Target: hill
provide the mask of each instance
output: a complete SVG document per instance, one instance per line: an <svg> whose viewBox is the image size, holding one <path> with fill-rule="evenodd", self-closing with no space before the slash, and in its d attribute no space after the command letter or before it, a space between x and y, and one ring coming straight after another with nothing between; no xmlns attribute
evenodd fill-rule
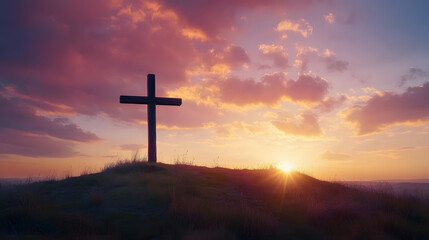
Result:
<svg viewBox="0 0 429 240"><path fill-rule="evenodd" d="M325 182L297 172L285 174L276 169L240 170L179 165L153 164L133 161L107 167L99 173L73 177L58 181L48 181L0 188L0 239L26 238L31 239L222 239L429 239L429 203L424 199L417 196L398 196L388 191L358 189L337 183Z"/></svg>

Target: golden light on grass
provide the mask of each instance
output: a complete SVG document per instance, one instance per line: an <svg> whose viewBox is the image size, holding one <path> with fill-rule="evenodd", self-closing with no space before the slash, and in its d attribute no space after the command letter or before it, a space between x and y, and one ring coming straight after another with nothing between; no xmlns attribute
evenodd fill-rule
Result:
<svg viewBox="0 0 429 240"><path fill-rule="evenodd" d="M293 165L289 163L285 162L283 162L279 164L275 167L285 173L289 173L294 170Z"/></svg>

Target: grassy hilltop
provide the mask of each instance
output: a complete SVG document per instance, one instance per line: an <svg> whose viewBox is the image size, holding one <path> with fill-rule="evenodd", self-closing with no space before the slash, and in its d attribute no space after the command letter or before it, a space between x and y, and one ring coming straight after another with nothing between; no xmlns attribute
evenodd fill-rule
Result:
<svg viewBox="0 0 429 240"><path fill-rule="evenodd" d="M238 170L180 165L150 164L143 162L123 162L98 173L69 178L59 181L48 181L0 188L0 239L134 239L429 239L429 203L419 197L411 196L397 196L387 191L360 190L339 184L322 181L297 172L285 174L275 169L249 170Z"/></svg>

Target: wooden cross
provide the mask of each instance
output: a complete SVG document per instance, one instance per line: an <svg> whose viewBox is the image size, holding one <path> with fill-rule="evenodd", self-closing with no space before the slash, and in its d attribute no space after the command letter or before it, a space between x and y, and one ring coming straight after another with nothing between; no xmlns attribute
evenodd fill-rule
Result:
<svg viewBox="0 0 429 240"><path fill-rule="evenodd" d="M148 161L152 163L156 163L157 159L156 142L156 105L168 105L179 106L183 103L181 98L173 98L155 97L155 74L147 74L147 96L128 96L120 95L120 103L137 104L147 104L148 106L147 110L148 138Z"/></svg>

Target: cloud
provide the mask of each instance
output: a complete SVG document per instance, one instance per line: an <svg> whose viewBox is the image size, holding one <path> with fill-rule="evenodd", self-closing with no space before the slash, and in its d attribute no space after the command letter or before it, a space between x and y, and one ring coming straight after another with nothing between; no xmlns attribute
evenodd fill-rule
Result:
<svg viewBox="0 0 429 240"><path fill-rule="evenodd" d="M190 70L201 68L205 70L219 70L222 66L228 69L242 66L251 62L244 48L223 42L212 42L202 45L195 43L201 40L200 32L191 26L184 25L174 10L155 2L143 2L135 1L122 4L114 4L108 1L89 1L84 3L79 1L55 2L45 1L25 5L18 2L0 2L0 29L4 34L0 48L0 86L12 88L20 99L37 99L32 104L39 104L37 111L42 107L57 106L61 104L62 108L55 108L57 115L94 115L101 114L117 120L132 122L141 121L146 108L140 107L130 111L117 100L120 94L146 95L146 73L155 73L157 81L157 95L161 96L168 90L187 83ZM160 124L169 125L173 115L158 119ZM207 123L207 117L193 121L198 127ZM212 48L220 49L218 54L209 54ZM62 124L73 129L78 127L68 124ZM217 111L214 107L209 111Z"/></svg>
<svg viewBox="0 0 429 240"><path fill-rule="evenodd" d="M265 70L273 68L269 65L267 64L258 64L257 67L258 70Z"/></svg>
<svg viewBox="0 0 429 240"><path fill-rule="evenodd" d="M302 103L313 103L322 101L328 90L329 84L325 79L315 76L303 74L299 76L297 80L288 79L284 73L266 74L260 81L256 81L253 79L242 80L236 77L232 77L218 82L216 84L219 88L220 94L220 98L223 102L230 103L241 106L262 104L269 105L275 104L284 98L293 102Z"/></svg>
<svg viewBox="0 0 429 240"><path fill-rule="evenodd" d="M429 76L429 72L423 70L419 68L410 67L406 75L405 73L401 78L399 86L403 86L406 82L414 80L420 78L427 77Z"/></svg>
<svg viewBox="0 0 429 240"><path fill-rule="evenodd" d="M84 131L78 126L72 123L71 124L67 118L56 118L52 120L43 116L37 115L36 109L26 104L18 98L6 99L0 95L0 112L4 113L0 119L0 127L22 131L35 134L49 135L50 136L66 140L70 140L82 142L89 142L99 140L99 138L93 133Z"/></svg>
<svg viewBox="0 0 429 240"><path fill-rule="evenodd" d="M221 140L231 139L233 137L237 138L244 137L244 138L249 135L253 135L262 133L265 129L265 124L263 125L257 122L249 123L237 121L233 121L235 122L230 122L225 124L215 125L213 128L212 133L214 134L214 138Z"/></svg>
<svg viewBox="0 0 429 240"><path fill-rule="evenodd" d="M331 13L324 15L324 17L325 21L331 24L335 22L335 15L334 17L333 13Z"/></svg>
<svg viewBox="0 0 429 240"><path fill-rule="evenodd" d="M44 1L25 3L18 1L0 2L0 29L2 36L0 47L0 88L13 88L17 97L24 101L31 101L35 112L55 111L55 115L61 116L80 115L101 115L117 120L132 122L143 121L146 107L135 107L130 112L129 107L118 103L118 96L123 94L146 95L146 73L155 73L157 80L157 95L161 96L169 90L188 84L194 76L201 72L214 74L229 73L232 69L248 65L251 61L245 50L222 39L221 35L231 28L237 19L237 13L244 9L256 9L268 6L274 9L290 8L296 5L308 5L314 1L264 1L260 0L242 1L211 0L205 1L197 1L192 4L183 4L179 1L170 0L152 1ZM162 114L157 123L170 127L199 127L216 120L207 118L201 114L191 118L172 110ZM90 135L82 135L78 127L61 119L54 120L41 116L38 120L39 127L37 131L42 131L42 122L56 125L57 133L43 127L44 134L51 134L64 139L91 139ZM212 117L219 116L219 110L214 107L208 108L200 104L186 102L179 110L187 114L203 112ZM181 116L181 121L176 122L172 120L177 115ZM28 126L21 120L22 127Z"/></svg>
<svg viewBox="0 0 429 240"><path fill-rule="evenodd" d="M74 144L72 142L64 141L60 141L47 136L41 135L28 134L28 133L12 129L8 129L0 127L0 154L14 154L31 157L44 157L57 158L79 156L79 153L75 152L73 149Z"/></svg>
<svg viewBox="0 0 429 240"><path fill-rule="evenodd" d="M384 92L374 96L362 105L355 106L346 113L346 120L355 125L358 135L362 135L374 133L382 131L386 127L396 124L403 124L407 123L412 124L420 124L429 120L429 92L429 82L426 82L424 85L415 87L409 87L404 93L399 94L388 92Z"/></svg>
<svg viewBox="0 0 429 240"><path fill-rule="evenodd" d="M274 120L273 119L272 123L276 128L282 132L287 135L293 135L307 137L315 137L323 135L323 131L319 125L318 121L318 117L311 113L307 112L300 115L298 121L293 118L285 118Z"/></svg>
<svg viewBox="0 0 429 240"><path fill-rule="evenodd" d="M199 29L195 28L183 28L181 32L182 34L188 38L193 39L197 39L204 42L205 40L206 42L208 38L204 32Z"/></svg>
<svg viewBox="0 0 429 240"><path fill-rule="evenodd" d="M326 48L323 53L320 53L318 49L310 47L304 48L297 47L298 52L296 56L295 65L301 68L302 72L308 69L308 65L310 61L322 62L328 70L333 71L342 72L348 69L348 61L338 60L334 52Z"/></svg>
<svg viewBox="0 0 429 240"><path fill-rule="evenodd" d="M36 95L51 102L58 101L71 105L80 113L90 114L100 110L108 112L110 98L116 99L120 89L132 89L130 82L145 79L148 72L155 72L163 83L179 83L185 81L185 71L194 59L196 51L188 39L181 35L180 28L175 22L158 16L166 13L161 8L156 10L145 5L132 6L145 12L146 16L145 20L136 24L134 20L125 16L121 11L123 7L112 8L108 2L89 1L82 8L82 2L72 1L59 3L46 1L35 4L23 5L18 2L0 8L5 9L14 9L14 14L2 13L2 21L1 30L5 33L0 51L2 78L15 85L18 91L28 95ZM154 30L152 26L159 26L161 30ZM100 103L105 101L105 109Z"/></svg>
<svg viewBox="0 0 429 240"><path fill-rule="evenodd" d="M313 27L304 19L299 19L301 20L294 21L288 20L284 20L278 23L276 28L275 29L276 31L283 32L288 32L288 31L300 33L303 37L308 37L313 31Z"/></svg>
<svg viewBox="0 0 429 240"><path fill-rule="evenodd" d="M238 46L232 45L228 46L228 48L227 46L222 55L223 61L234 68L235 67L246 65L250 64L250 59L246 51L242 48Z"/></svg>
<svg viewBox="0 0 429 240"><path fill-rule="evenodd" d="M216 135L216 137L224 139L230 138L235 135L243 136L244 134L249 135L253 135L263 133L266 128L265 127L265 121L264 123L256 122L248 123L240 121L234 121L234 122L215 126L212 132ZM240 134L237 134L237 132L240 132Z"/></svg>
<svg viewBox="0 0 429 240"><path fill-rule="evenodd" d="M292 101L297 102L317 102L322 100L327 93L330 85L326 80L318 76L314 76L306 74L301 74L296 81L290 80L287 83L287 95Z"/></svg>
<svg viewBox="0 0 429 240"><path fill-rule="evenodd" d="M313 108L317 110L318 110L322 113L328 113L332 111L336 108L342 105L343 103L347 98L345 95L341 95L336 99L333 97L328 97L326 98L322 101L318 105Z"/></svg>
<svg viewBox="0 0 429 240"><path fill-rule="evenodd" d="M281 11L286 9L290 9L297 6L307 6L312 4L316 1L310 0L295 1L291 0L253 0L241 1L219 0L194 1L189 4L184 4L183 2L175 0L162 0L162 4L168 8L173 9L178 16L186 24L202 30L209 36L212 38L218 37L223 29L228 29L234 26L237 17L237 13L245 9L271 8L273 10Z"/></svg>
<svg viewBox="0 0 429 240"><path fill-rule="evenodd" d="M288 67L288 55L283 47L284 46L271 44L272 45L265 44L261 44L260 46L259 44L259 49L262 53L262 55L272 60L275 66L279 68L284 68Z"/></svg>
<svg viewBox="0 0 429 240"><path fill-rule="evenodd" d="M329 151L325 151L321 156L321 158L325 160L340 161L348 160L352 158L352 156L345 154L340 153L336 153Z"/></svg>
<svg viewBox="0 0 429 240"><path fill-rule="evenodd" d="M101 140L92 132L84 131L77 125L69 122L68 118L49 118L39 114L43 112L53 112L58 111L61 106L57 106L29 99L24 99L16 97L6 98L7 92L0 90L0 111L3 115L0 119L0 154L14 154L32 157L66 157L79 156L79 154L73 150L74 142L91 142Z"/></svg>

